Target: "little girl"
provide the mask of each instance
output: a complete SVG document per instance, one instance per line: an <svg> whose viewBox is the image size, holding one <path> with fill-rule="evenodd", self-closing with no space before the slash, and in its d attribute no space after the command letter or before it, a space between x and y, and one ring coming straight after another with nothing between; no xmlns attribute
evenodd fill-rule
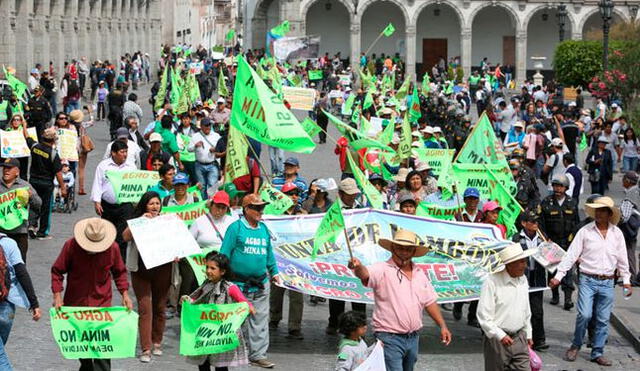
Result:
<svg viewBox="0 0 640 371"><path fill-rule="evenodd" d="M339 353L337 357L337 361L335 371L351 371L356 369L367 359L375 344L369 347L363 339L367 329L367 320L365 314L357 311L350 311L342 314L339 319L339 331L344 335L339 344Z"/></svg>
<svg viewBox="0 0 640 371"><path fill-rule="evenodd" d="M188 300L193 304L226 304L240 302L245 302L249 304L250 315L255 315L255 310L252 305L244 296L239 288L226 279L231 273L229 266L229 259L224 255L220 254L216 251L212 251L205 256L207 281L206 281L190 295L181 297L183 301ZM232 350L222 353L199 356L188 357L186 361L199 365L199 371L210 371L212 366L218 371L227 371L229 367L238 366L248 364L247 351L245 341L240 328L237 333L240 345Z"/></svg>

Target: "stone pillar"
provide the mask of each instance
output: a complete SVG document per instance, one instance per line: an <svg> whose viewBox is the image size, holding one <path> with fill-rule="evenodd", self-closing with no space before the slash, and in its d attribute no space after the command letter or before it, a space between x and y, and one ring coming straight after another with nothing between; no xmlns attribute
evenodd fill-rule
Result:
<svg viewBox="0 0 640 371"><path fill-rule="evenodd" d="M350 62L352 69L354 72L359 65L361 50L361 25L354 17L351 23L350 30Z"/></svg>
<svg viewBox="0 0 640 371"><path fill-rule="evenodd" d="M57 1L51 10L51 14L49 17L49 25L50 53L50 62L51 60L56 74L55 77L58 85L64 75L63 65L64 53L64 40L62 28L62 15L63 11L61 2Z"/></svg>
<svg viewBox="0 0 640 371"><path fill-rule="evenodd" d="M34 58L35 63L41 63L44 71L48 70L48 64L50 60L49 50L50 50L49 32L48 28L49 20L46 19L49 13L50 5L48 0L38 1L38 5L34 10L33 42Z"/></svg>
<svg viewBox="0 0 640 371"><path fill-rule="evenodd" d="M571 40L582 40L582 38L583 36L581 31L579 30L577 31L572 33L571 36Z"/></svg>
<svg viewBox="0 0 640 371"><path fill-rule="evenodd" d="M157 71L159 55L159 50L161 42L162 34L161 9L161 5L159 0L153 0L149 6L149 12L148 17L149 27L148 32L150 35L150 47L148 51L150 55L151 63L151 72L154 77Z"/></svg>
<svg viewBox="0 0 640 371"><path fill-rule="evenodd" d="M32 26L33 28L33 19L30 17L33 11L32 2L24 1L17 3L16 16L15 31L17 44L15 51L15 62L16 76L24 81L27 79L30 69L34 67L33 58L33 48L32 50L33 41L31 31Z"/></svg>
<svg viewBox="0 0 640 371"><path fill-rule="evenodd" d="M77 0L72 0L68 2L69 6L64 9L64 15L62 19L64 31L63 34L65 39L64 60L69 62L73 59L78 59L78 44L77 39L78 35L77 16Z"/></svg>
<svg viewBox="0 0 640 371"><path fill-rule="evenodd" d="M410 78L412 82L416 82L416 29L415 25L408 25L405 32L406 62L406 77Z"/></svg>
<svg viewBox="0 0 640 371"><path fill-rule="evenodd" d="M517 29L516 32L516 58L515 73L516 87L523 83L526 79L527 55L527 35L526 30Z"/></svg>
<svg viewBox="0 0 640 371"><path fill-rule="evenodd" d="M16 19L15 15L16 10L12 7L15 2L4 1L0 1L0 64L7 66L15 66L15 51L16 47L15 34Z"/></svg>
<svg viewBox="0 0 640 371"><path fill-rule="evenodd" d="M471 27L462 27L460 36L461 48L461 62L464 72L464 73L467 78L471 75L472 61L472 36ZM427 66L428 69L432 66Z"/></svg>

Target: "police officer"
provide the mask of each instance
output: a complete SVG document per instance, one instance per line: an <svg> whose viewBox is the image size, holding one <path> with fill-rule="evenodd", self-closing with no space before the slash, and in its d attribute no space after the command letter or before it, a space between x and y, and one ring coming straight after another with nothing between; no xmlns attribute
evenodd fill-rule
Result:
<svg viewBox="0 0 640 371"><path fill-rule="evenodd" d="M553 189L553 193L545 198L538 209L540 217L540 226L550 240L556 243L566 251L572 241L578 226L580 222L578 212L578 206L575 200L568 196L566 192L569 186L569 180L564 174L553 176L551 183ZM565 295L564 309L569 310L574 306L571 296L575 288L573 282L573 270L570 270L560 283ZM556 305L559 303L559 294L557 288L552 291L552 297L551 304Z"/></svg>
<svg viewBox="0 0 640 371"><path fill-rule="evenodd" d="M51 108L48 101L43 96L44 91L43 87L38 85L33 91L33 95L29 100L25 109L29 126L30 127L35 127L37 135L40 141L42 138L42 134L52 117Z"/></svg>
<svg viewBox="0 0 640 371"><path fill-rule="evenodd" d="M540 195L534 177L533 180L524 172L523 166L518 159L511 159L509 162L509 166L512 174L517 186L517 190L515 196L515 198L523 209L529 209L534 210L540 202Z"/></svg>
<svg viewBox="0 0 640 371"><path fill-rule="evenodd" d="M9 101L5 100L3 95L1 91L0 94L0 129L4 130L7 126L9 122L9 118L12 116L11 111L9 104Z"/></svg>

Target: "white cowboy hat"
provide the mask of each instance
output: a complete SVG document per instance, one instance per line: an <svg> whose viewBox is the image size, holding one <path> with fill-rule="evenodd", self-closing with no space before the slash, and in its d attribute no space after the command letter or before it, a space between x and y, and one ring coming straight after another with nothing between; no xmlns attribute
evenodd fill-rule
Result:
<svg viewBox="0 0 640 371"><path fill-rule="evenodd" d="M505 266L510 263L526 258L536 253L537 249L533 248L531 249L523 250L521 245L518 243L511 243L505 247L498 253L498 257Z"/></svg>
<svg viewBox="0 0 640 371"><path fill-rule="evenodd" d="M610 218L610 222L615 225L617 225L621 217L621 213L619 209L615 206L615 202L611 198L607 196L603 196L596 199L591 203L585 203L585 213L592 218L595 219L595 210L599 208L608 208L613 212Z"/></svg>
<svg viewBox="0 0 640 371"><path fill-rule="evenodd" d="M392 252L393 246L398 245L408 247L415 247L415 249L413 257L420 257L426 255L429 249L420 241L415 233L407 230L402 229L398 229L395 234L393 240L385 239L379 239L378 243L382 247L387 250Z"/></svg>
<svg viewBox="0 0 640 371"><path fill-rule="evenodd" d="M88 252L97 253L105 251L112 245L116 237L116 228L112 223L104 219L95 217L81 220L76 223L74 227L74 237L76 241L81 248Z"/></svg>
<svg viewBox="0 0 640 371"><path fill-rule="evenodd" d="M398 171L397 175L394 176L394 180L397 182L405 182L406 178L409 173L410 172L408 168L400 168Z"/></svg>

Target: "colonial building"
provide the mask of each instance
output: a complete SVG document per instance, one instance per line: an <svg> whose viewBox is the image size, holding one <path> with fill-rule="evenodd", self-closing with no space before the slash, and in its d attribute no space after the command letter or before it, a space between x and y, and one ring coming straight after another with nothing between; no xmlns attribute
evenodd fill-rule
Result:
<svg viewBox="0 0 640 371"><path fill-rule="evenodd" d="M547 57L543 69L550 69L555 47L561 37L558 6L566 5L566 12L563 33L565 39L582 39L584 34L593 29L601 29L602 23L597 0L544 1L534 0L501 1L459 0L247 0L245 33L248 37L245 43L247 47L262 48L265 44L265 31L287 19L291 25L291 35L321 35L321 53L327 52L332 55L339 51L344 58L350 57L351 63L358 60L360 53L368 49L388 23L393 23L397 31L390 37L382 37L370 48L370 53L398 53L406 59L407 71L421 75L427 68L431 68L441 55L447 59L459 57L466 74L486 56L490 63L513 64L517 81L523 81L528 70L532 72L534 62L531 57ZM637 19L640 0L628 1L614 1L613 21Z"/></svg>

